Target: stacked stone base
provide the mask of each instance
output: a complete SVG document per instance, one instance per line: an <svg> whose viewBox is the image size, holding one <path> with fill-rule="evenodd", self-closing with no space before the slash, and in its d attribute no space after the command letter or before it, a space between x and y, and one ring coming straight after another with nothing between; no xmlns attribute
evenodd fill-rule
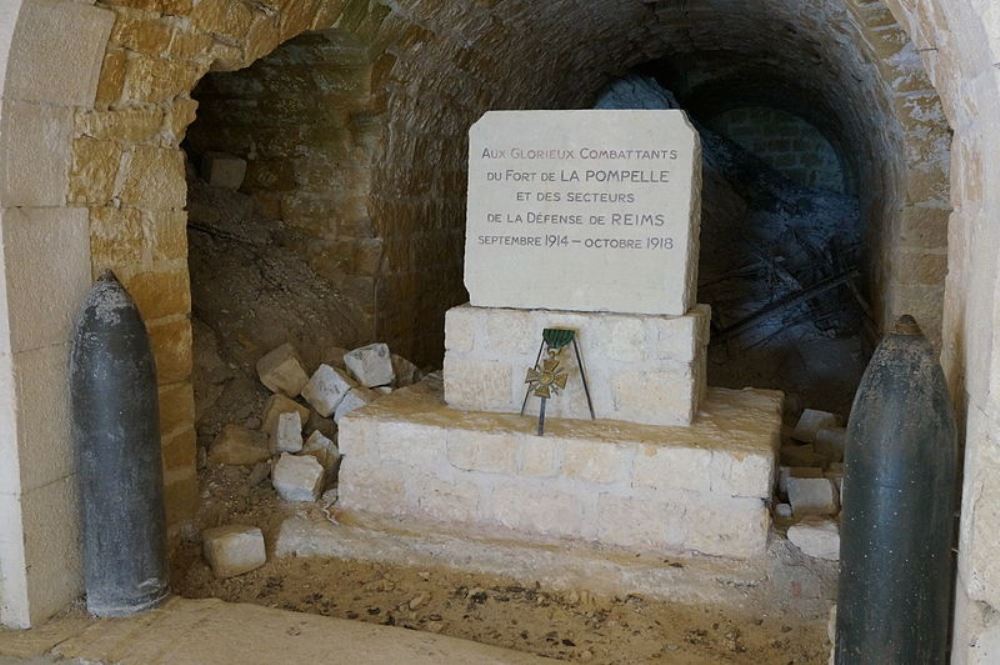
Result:
<svg viewBox="0 0 1000 665"><path fill-rule="evenodd" d="M439 389L423 384L391 395L343 419L338 440L344 457L340 473L340 503L346 510L540 539L575 539L639 552L696 553L740 559L764 555L770 523L766 502L773 485L781 422L781 394L769 391L711 389L697 418L690 427L661 427L618 422L550 420L545 437L535 436L533 418L496 413L459 411L446 406Z"/></svg>
<svg viewBox="0 0 1000 665"><path fill-rule="evenodd" d="M446 316L446 353L444 362L445 402L458 410L520 413L526 394L525 376L528 368L535 365L544 328L567 328L576 332L590 391L590 397L597 418L656 425L688 425L694 420L706 390L706 361L709 336L710 308L700 304L683 316L667 316L475 307L467 305L451 309ZM553 417L587 419L591 417L574 349L567 349L560 362L568 373L567 390L547 403L547 413ZM529 397L526 412L537 415L540 399Z"/></svg>

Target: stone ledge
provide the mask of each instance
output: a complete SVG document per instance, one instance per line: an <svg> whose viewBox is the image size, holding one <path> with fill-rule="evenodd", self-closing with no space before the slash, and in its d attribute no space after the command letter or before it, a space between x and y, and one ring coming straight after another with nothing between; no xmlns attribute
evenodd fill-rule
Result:
<svg viewBox="0 0 1000 665"><path fill-rule="evenodd" d="M686 425L692 422L706 391L706 352L709 335L710 309L699 304L683 317L484 308L467 305L451 309L446 316L445 396L448 404L460 410L519 413L524 399L526 370L534 364L545 327L576 329L597 418L658 425ZM548 415L567 418L590 419L589 411L576 359L571 349L564 355L563 366L570 372L566 391L548 403ZM538 398L528 400L528 413L538 414Z"/></svg>
<svg viewBox="0 0 1000 665"><path fill-rule="evenodd" d="M455 411L442 402L440 392L427 384L396 392L342 420L339 441L344 458L340 474L340 497L344 508L395 517L412 517L431 522L495 528L533 536L576 539L640 551L696 552L733 558L752 558L765 550L770 521L765 503L771 494L781 421L781 393L766 391L713 389L692 427L662 427L605 421L550 420L545 438L534 436L534 418L491 413Z"/></svg>

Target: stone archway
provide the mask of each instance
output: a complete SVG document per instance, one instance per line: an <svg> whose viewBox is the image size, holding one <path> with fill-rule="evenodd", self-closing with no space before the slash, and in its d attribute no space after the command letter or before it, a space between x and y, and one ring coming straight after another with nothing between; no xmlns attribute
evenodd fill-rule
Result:
<svg viewBox="0 0 1000 665"><path fill-rule="evenodd" d="M647 23L656 15L670 25L669 10L618 0L599 2L586 16L462 5L449 12L404 1L396 7L334 1L297 0L249 5L231 0L143 0L94 6L51 0L6 6L0 32L0 64L5 72L0 123L2 271L0 330L0 455L13 462L0 469L0 518L6 526L0 541L2 622L20 627L51 614L76 594L76 537L64 389L64 361L72 313L93 271L115 266L142 306L156 345L160 372L168 489L174 520L183 520L197 502L190 383L190 301L185 261L183 160L178 145L196 110L189 91L208 70L240 69L302 31L338 25L365 37L372 44L372 114L384 128L373 164L369 209L386 247L374 290L377 333L425 357L441 347L436 321L447 306L461 298L460 260L465 128L486 107L580 106L614 72L655 54L637 47L655 38ZM986 2L972 0L888 0L892 16L877 2L849 2L847 19L869 43L872 67L897 86L884 111L904 128L898 144L907 161L897 171L898 198L882 212L892 237L915 238L916 245L886 242L884 318L921 306L932 318L944 299L943 353L955 391L967 417L967 485L963 529L956 657L974 663L991 614L1000 604L1000 572L989 558L997 514L979 505L1000 493L988 424L998 415L992 383L996 232L985 215L1000 206L1000 164L986 159L1000 152L1000 124L996 119L1000 38ZM946 292L941 287L945 205L924 206L910 194L936 190L946 174L936 161L931 172L918 166L941 139L924 125L926 107L915 101L927 87L899 52L904 39L893 16L910 35L956 133L952 158L952 208ZM568 72L582 72L576 97L530 82L559 79ZM497 45L518 42L518 52L499 59ZM698 12L677 18L698 28Z"/></svg>

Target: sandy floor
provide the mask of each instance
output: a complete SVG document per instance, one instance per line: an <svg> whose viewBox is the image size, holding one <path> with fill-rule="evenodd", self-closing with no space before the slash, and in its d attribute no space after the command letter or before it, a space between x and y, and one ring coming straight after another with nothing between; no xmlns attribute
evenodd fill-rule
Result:
<svg viewBox="0 0 1000 665"><path fill-rule="evenodd" d="M705 665L749 663L782 665L826 663L828 651L824 616L741 616L721 608L678 605L632 595L625 597L595 597L586 592L557 592L510 577L470 574L442 568L415 568L321 558L273 560L257 571L235 578L216 580L202 558L196 541L184 544L175 556L174 585L178 592L188 598L215 598L436 633L570 661L614 664L653 663ZM272 531L289 509L276 500L267 482L247 488L243 469L217 468L205 474L206 499L202 516L208 526L224 522L252 523Z"/></svg>

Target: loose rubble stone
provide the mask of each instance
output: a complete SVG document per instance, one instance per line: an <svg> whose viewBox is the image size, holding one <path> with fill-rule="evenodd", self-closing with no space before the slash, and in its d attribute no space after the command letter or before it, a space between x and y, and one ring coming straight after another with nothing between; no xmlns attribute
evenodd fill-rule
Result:
<svg viewBox="0 0 1000 665"><path fill-rule="evenodd" d="M391 361L395 377L395 388L401 388L413 385L419 381L421 377L421 372L417 366L405 358L396 354L391 354Z"/></svg>
<svg viewBox="0 0 1000 665"><path fill-rule="evenodd" d="M822 478L824 475L822 469L814 467L798 467L780 466L778 474L778 489L780 495L786 496L788 492L788 479L793 476L799 478Z"/></svg>
<svg viewBox="0 0 1000 665"><path fill-rule="evenodd" d="M387 345L383 343L377 343L353 350L343 357L348 369L357 381L364 386L369 388L392 384L395 378L390 351Z"/></svg>
<svg viewBox="0 0 1000 665"><path fill-rule="evenodd" d="M225 426L213 442L208 457L209 461L216 464L251 466L269 459L271 454L268 444L268 436L264 433L250 430L238 425L230 424Z"/></svg>
<svg viewBox="0 0 1000 665"><path fill-rule="evenodd" d="M320 416L327 417L331 416L344 397L355 384L346 376L329 365L323 364L318 368L302 391L302 395L316 411Z"/></svg>
<svg viewBox="0 0 1000 665"><path fill-rule="evenodd" d="M817 453L825 458L828 462L837 463L843 461L846 439L846 428L827 428L817 431L814 447Z"/></svg>
<svg viewBox="0 0 1000 665"><path fill-rule="evenodd" d="M310 455L297 456L284 453L279 459L272 472L272 484L281 498L287 501L300 502L315 501L319 496L325 472L322 466L316 458Z"/></svg>
<svg viewBox="0 0 1000 665"><path fill-rule="evenodd" d="M275 428L271 435L271 452L288 452L295 453L301 451L303 446L302 425L298 412L279 414Z"/></svg>
<svg viewBox="0 0 1000 665"><path fill-rule="evenodd" d="M238 190L243 183L247 170L247 163L245 159L222 153L209 153L202 158L202 177L209 185L234 190Z"/></svg>
<svg viewBox="0 0 1000 665"><path fill-rule="evenodd" d="M301 420L304 423L309 419L311 412L309 408L281 394L274 394L266 401L263 413L263 423L261 427L262 431L268 433L274 431L277 424L278 416L283 413L298 412Z"/></svg>
<svg viewBox="0 0 1000 665"><path fill-rule="evenodd" d="M810 409L805 409L796 426L792 435L794 439L806 443L814 443L818 432L823 429L830 429L839 427L839 418L834 414L827 412Z"/></svg>
<svg viewBox="0 0 1000 665"><path fill-rule="evenodd" d="M803 478L789 477L788 482L788 492L789 502L792 506L794 515L800 517L811 515L827 516L836 514L839 509L837 494L833 482L826 478Z"/></svg>
<svg viewBox="0 0 1000 665"><path fill-rule="evenodd" d="M839 524L834 520L811 517L804 520L788 528L788 539L808 556L833 561L839 561L840 545L840 539Z"/></svg>
<svg viewBox="0 0 1000 665"><path fill-rule="evenodd" d="M295 397L299 395L309 379L303 367L302 362L292 345L286 343L267 354L257 362L256 367L261 382L274 393L280 393L289 397Z"/></svg>
<svg viewBox="0 0 1000 665"><path fill-rule="evenodd" d="M266 564L266 554L265 543L262 531L256 527L237 525L231 525L206 530L203 535L203 554L217 578L226 578L247 573Z"/></svg>
<svg viewBox="0 0 1000 665"><path fill-rule="evenodd" d="M335 442L328 438L319 431L314 431L307 439L302 450L303 454L311 455L317 459L328 472L332 471L335 467L340 458L340 452Z"/></svg>
<svg viewBox="0 0 1000 665"><path fill-rule="evenodd" d="M816 453L813 444L797 446L797 445L783 446L780 451L780 458L783 465L794 467L815 467L819 468L823 467L825 463L825 459Z"/></svg>
<svg viewBox="0 0 1000 665"><path fill-rule="evenodd" d="M780 503L775 508L775 515L780 518L787 519L791 518L793 515L793 513L791 505L786 503Z"/></svg>
<svg viewBox="0 0 1000 665"><path fill-rule="evenodd" d="M392 387L386 386L380 386L373 389L377 394L386 395L390 394L395 391Z"/></svg>
<svg viewBox="0 0 1000 665"><path fill-rule="evenodd" d="M334 417L335 422L339 424L342 418L357 409L365 406L376 400L377 395L373 391L360 387L355 387L347 394L338 406L335 412Z"/></svg>

